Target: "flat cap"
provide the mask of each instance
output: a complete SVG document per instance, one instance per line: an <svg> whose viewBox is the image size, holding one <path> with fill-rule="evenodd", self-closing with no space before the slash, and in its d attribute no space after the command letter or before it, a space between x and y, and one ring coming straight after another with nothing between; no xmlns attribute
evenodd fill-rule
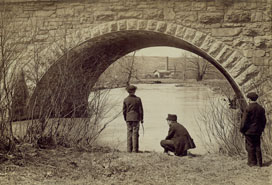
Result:
<svg viewBox="0 0 272 185"><path fill-rule="evenodd" d="M254 92L251 92L247 94L247 98L251 99L252 101L256 101L258 99L258 95Z"/></svg>
<svg viewBox="0 0 272 185"><path fill-rule="evenodd" d="M137 87L133 85L130 85L126 87L126 89L128 93L135 92L137 88Z"/></svg>

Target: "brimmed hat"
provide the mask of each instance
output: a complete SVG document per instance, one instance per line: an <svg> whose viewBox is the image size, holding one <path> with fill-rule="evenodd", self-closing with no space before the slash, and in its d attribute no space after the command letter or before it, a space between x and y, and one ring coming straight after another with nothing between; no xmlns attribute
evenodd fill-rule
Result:
<svg viewBox="0 0 272 185"><path fill-rule="evenodd" d="M133 85L130 85L126 87L127 92L130 93L135 92L137 88L137 87Z"/></svg>
<svg viewBox="0 0 272 185"><path fill-rule="evenodd" d="M177 121L177 115L173 114L168 114L168 118L167 116L166 120L174 121Z"/></svg>
<svg viewBox="0 0 272 185"><path fill-rule="evenodd" d="M248 98L253 101L256 101L258 99L258 95L254 92L251 92L247 94L247 98Z"/></svg>

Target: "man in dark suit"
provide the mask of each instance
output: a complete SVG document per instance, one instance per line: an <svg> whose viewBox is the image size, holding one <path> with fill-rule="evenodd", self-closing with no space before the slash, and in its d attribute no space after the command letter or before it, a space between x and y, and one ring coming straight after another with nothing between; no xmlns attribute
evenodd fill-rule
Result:
<svg viewBox="0 0 272 185"><path fill-rule="evenodd" d="M187 150L190 149L194 148L196 147L194 142L187 130L184 126L178 123L177 122L177 116L173 114L168 114L167 121L169 125L169 129L167 137L166 137L164 141L163 139L160 143L163 148L165 153L168 153L168 151L174 152L175 155L180 156L186 156L187 154Z"/></svg>
<svg viewBox="0 0 272 185"><path fill-rule="evenodd" d="M135 94L137 87L133 85L129 85L126 89L129 94L128 97L125 98L123 102L123 112L124 120L126 121L127 125L127 151L130 152L136 152L136 154L139 150L139 146L138 142L139 138L139 122L143 123L143 108L141 99L135 95Z"/></svg>
<svg viewBox="0 0 272 185"><path fill-rule="evenodd" d="M243 114L243 116L241 122L240 132L244 135L245 135L245 141L246 149L248 153L248 163L246 163L250 166L254 166L257 165L261 167L262 165L262 157L261 146L261 142L260 138L265 127L266 123L265 109L255 101L259 98L257 94L253 92L247 94L247 99L248 97L250 101Z"/></svg>

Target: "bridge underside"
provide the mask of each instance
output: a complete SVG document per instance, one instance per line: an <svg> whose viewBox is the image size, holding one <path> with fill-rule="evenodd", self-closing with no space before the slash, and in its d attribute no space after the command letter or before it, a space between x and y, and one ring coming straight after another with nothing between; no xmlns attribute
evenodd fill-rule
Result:
<svg viewBox="0 0 272 185"><path fill-rule="evenodd" d="M229 74L218 62L201 49L181 39L162 33L147 31L139 31L128 30L109 33L94 38L87 41L72 49L58 60L43 77L39 83L29 103L29 108L32 117L50 116L51 117L83 117L87 115L88 98L93 86L101 74L113 63L121 57L133 51L147 47L158 46L166 46L180 48L194 53L204 58L214 65L225 77L229 82L233 88L238 98L244 101L241 91Z"/></svg>

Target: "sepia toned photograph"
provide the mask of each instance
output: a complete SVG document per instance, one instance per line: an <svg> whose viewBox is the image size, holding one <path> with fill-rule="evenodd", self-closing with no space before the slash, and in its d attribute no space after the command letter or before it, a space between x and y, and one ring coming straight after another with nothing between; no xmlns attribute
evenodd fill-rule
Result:
<svg viewBox="0 0 272 185"><path fill-rule="evenodd" d="M0 185L272 185L272 0L0 0Z"/></svg>

